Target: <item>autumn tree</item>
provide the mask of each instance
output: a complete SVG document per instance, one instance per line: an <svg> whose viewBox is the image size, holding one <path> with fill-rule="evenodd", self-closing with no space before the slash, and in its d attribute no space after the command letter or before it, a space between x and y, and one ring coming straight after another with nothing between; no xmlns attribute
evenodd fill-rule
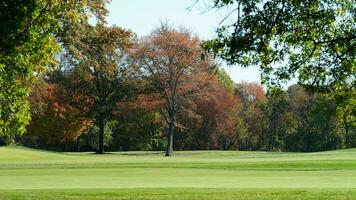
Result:
<svg viewBox="0 0 356 200"><path fill-rule="evenodd" d="M238 109L238 100L233 91L229 90L229 84L225 83L230 81L228 75L224 73L218 73L214 76L211 76L204 91L204 95L196 96L191 103L193 108L191 111L195 115L183 113L184 117L182 116L180 121L183 125L182 131L186 135L182 142L184 147L190 149L218 149L223 150L238 149L237 119Z"/></svg>
<svg viewBox="0 0 356 200"><path fill-rule="evenodd" d="M107 1L103 0L88 1L86 0L70 1L58 0L30 0L26 1L20 0L0 0L0 90L0 136L4 136L8 138L12 138L16 135L20 135L25 132L25 128L30 119L29 110L29 104L27 100L30 91L31 85L34 81L36 76L42 73L46 69L54 67L57 64L56 57L60 50L62 36L66 34L66 27L71 24L81 23L87 21L90 13L94 13L100 21L104 20L106 13L105 5Z"/></svg>
<svg viewBox="0 0 356 200"><path fill-rule="evenodd" d="M54 147L76 140L91 124L90 120L83 117L79 110L66 103L62 97L62 94L68 94L64 87L58 84L48 83L43 79L35 84L32 90L29 100L31 107L31 111L32 119L30 123L27 127L27 133L23 140L25 144L30 143L36 143L36 146L41 147Z"/></svg>
<svg viewBox="0 0 356 200"><path fill-rule="evenodd" d="M131 32L125 30L118 27L108 27L102 24L98 24L94 26L86 24L71 30L71 35L69 38L69 43L68 52L63 56L62 63L62 69L59 69L52 79L58 81L64 86L69 93L63 94L63 98L67 99L70 105L78 109L87 118L92 120L95 125L99 127L98 147L97 152L101 154L104 153L104 133L105 125L112 117L114 111L119 101L127 97L130 93L129 84L129 75L128 66L125 57L131 42Z"/></svg>
<svg viewBox="0 0 356 200"><path fill-rule="evenodd" d="M176 113L180 112L186 101L201 90L204 86L206 76L199 76L203 73L206 73L208 68L212 66L208 62L202 59L203 52L200 47L200 40L187 31L179 31L171 28L163 24L161 27L152 32L152 34L144 38L137 44L132 53L132 57L140 68L143 79L147 82L154 97L164 103L160 107L160 111L165 118L168 125L167 137L168 141L166 156L172 156L173 152L173 136L176 123Z"/></svg>

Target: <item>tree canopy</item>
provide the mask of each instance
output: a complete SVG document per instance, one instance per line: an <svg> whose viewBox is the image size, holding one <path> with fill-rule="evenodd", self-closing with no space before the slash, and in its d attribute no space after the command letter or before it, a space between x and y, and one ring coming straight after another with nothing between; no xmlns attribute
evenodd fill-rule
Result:
<svg viewBox="0 0 356 200"><path fill-rule="evenodd" d="M355 5L351 0L212 0L215 8L232 8L219 28L215 39L203 42L189 30L183 28L177 29L164 23L149 35L138 39L132 31L105 23L107 0L80 0L74 1L56 0L0 1L0 144L17 143L30 147L67 151L96 151L101 154L105 151L138 150L166 150L166 156L172 156L173 150L219 149L229 150L316 151L356 147L355 52ZM205 48L232 64L245 66L258 65L262 74L262 82L269 86L267 92L262 84L246 82L235 83ZM281 84L296 77L300 82L282 90Z"/></svg>
<svg viewBox="0 0 356 200"><path fill-rule="evenodd" d="M307 90L338 94L338 101L341 102L355 95L356 49L356 4L352 1L344 0L230 0L213 0L215 8L219 9L227 7L231 10L218 30L216 38L205 42L204 47L230 63L245 66L258 65L262 72L262 82L268 85L278 85L295 77ZM234 22L228 25L228 21Z"/></svg>
<svg viewBox="0 0 356 200"><path fill-rule="evenodd" d="M8 138L12 138L16 135L22 135L25 131L25 127L30 120L29 105L27 100L31 83L45 70L58 64L56 57L60 50L60 46L61 39L66 33L66 29L71 24L80 23L88 20L89 13L93 13L99 20L103 21L106 14L105 4L107 0L83 0L75 1L53 0L30 0L26 1L18 0L9 1L5 0L1 0L0 3L0 103L0 135Z"/></svg>
<svg viewBox="0 0 356 200"><path fill-rule="evenodd" d="M206 84L206 74L211 67L211 63L202 58L203 51L200 46L200 40L189 32L184 30L180 31L174 29L166 25L163 25L157 29L148 37L143 39L132 51L132 57L141 70L141 75L147 82L150 88L151 93L154 94L155 98L161 102L160 110L167 122L168 126L168 135L167 133L168 142L166 156L172 156L173 150L173 134L176 123L176 115L182 108L188 99L199 92Z"/></svg>
<svg viewBox="0 0 356 200"><path fill-rule="evenodd" d="M104 153L104 129L106 124L110 119L119 101L129 96L132 92L129 87L129 70L126 58L128 50L131 44L131 32L118 27L108 27L103 24L98 24L94 26L86 24L73 27L70 31L68 39L70 45L62 56L61 68L56 71L58 72L53 74L53 80L61 82L68 92L62 98L67 100L67 103L81 111L83 117L89 119L99 127L99 143L98 153Z"/></svg>

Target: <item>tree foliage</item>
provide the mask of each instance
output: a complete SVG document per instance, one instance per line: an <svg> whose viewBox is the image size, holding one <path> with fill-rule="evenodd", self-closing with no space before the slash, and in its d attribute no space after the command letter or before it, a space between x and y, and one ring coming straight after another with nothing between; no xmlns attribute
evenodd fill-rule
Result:
<svg viewBox="0 0 356 200"><path fill-rule="evenodd" d="M217 37L212 40L205 42L204 46L231 64L239 64L243 66L258 65L263 73L262 82L270 85L278 85L296 76L300 82L306 89L321 92L338 94L338 102L347 101L350 95L355 96L355 81L356 63L355 59L356 49L356 5L353 1L345 0L303 0L299 1L289 0L214 0L214 7L219 9L228 7L232 10L226 17L226 21L234 20L232 24L224 24L217 31Z"/></svg>
<svg viewBox="0 0 356 200"><path fill-rule="evenodd" d="M161 103L160 111L165 118L168 125L168 135L167 133L168 143L166 156L171 156L173 152L173 134L176 123L176 113L180 111L188 99L195 95L205 86L206 76L201 75L207 72L208 68L211 67L210 63L202 59L203 52L201 48L199 39L186 31L180 31L173 29L166 25L163 25L154 31L151 35L139 42L133 50L132 57L140 68L142 77L146 80L155 99L159 100Z"/></svg>
<svg viewBox="0 0 356 200"><path fill-rule="evenodd" d="M108 27L105 21L107 0L82 0L74 1L54 0L0 1L0 144L18 142L27 146L57 150L96 151L103 154L105 150L166 150L166 156L171 156L174 150L197 149L299 151L305 152L356 147L355 96L355 5L351 0L212 0L216 8L233 8L217 32L217 38L203 43L189 31L163 25L153 31L150 35L137 40L130 31L114 26ZM262 80L269 88L267 94L261 84L244 82L235 84L227 72L217 66L208 52L204 52L204 47L230 63L244 66L258 65L262 72ZM276 86L297 76L299 85L292 85L286 91ZM94 25L88 22L90 17L95 16ZM228 20L234 20L233 24L227 24ZM32 113L32 122L28 122ZM26 129L28 134L22 137Z"/></svg>
<svg viewBox="0 0 356 200"><path fill-rule="evenodd" d="M62 67L54 75L53 80L59 80L68 92L62 97L72 106L78 109L82 113L83 117L92 120L99 130L98 153L104 153L104 133L105 125L112 117L119 101L122 100L130 95L129 80L129 72L128 65L125 59L128 49L131 44L131 32L125 30L118 27L107 27L101 23L94 26L87 24L72 28L68 39L70 42L62 63Z"/></svg>
<svg viewBox="0 0 356 200"><path fill-rule="evenodd" d="M238 126L237 130L239 137L239 148L248 149L252 150L264 148L264 144L266 140L265 134L264 130L266 126L267 117L263 110L263 106L267 100L264 89L260 84L252 82L242 82L237 84L235 88L235 95L239 98L238 111L238 118L236 119L238 122Z"/></svg>
<svg viewBox="0 0 356 200"><path fill-rule="evenodd" d="M27 132L24 138L29 138L28 143L36 144L40 147L55 147L63 143L74 141L76 139L91 126L91 121L83 116L79 110L65 102L64 98L62 98L62 94L69 94L62 85L40 81L33 88L29 99L31 107L31 112L32 118L27 128Z"/></svg>
<svg viewBox="0 0 356 200"><path fill-rule="evenodd" d="M233 94L229 88L225 88L225 81L221 81L220 75L216 74L215 76L211 76L207 84L207 88L204 89L204 95L198 95L190 103L192 108L190 112L184 112L180 117L180 121L182 125L178 130L184 137L179 139L180 149L217 149L221 150L238 149L238 140L237 123L236 119L238 114L238 98Z"/></svg>
<svg viewBox="0 0 356 200"><path fill-rule="evenodd" d="M75 1L53 0L27 0L29 1L15 0L11 1L3 0L0 3L0 89L0 134L9 138L13 138L16 134L23 134L30 118L29 111L29 105L27 99L31 84L37 75L57 64L56 57L60 50L60 46L59 42L65 33L66 27L70 24L87 21L89 13L93 13L97 16L99 20L103 20L106 13L105 7L106 0L83 0Z"/></svg>

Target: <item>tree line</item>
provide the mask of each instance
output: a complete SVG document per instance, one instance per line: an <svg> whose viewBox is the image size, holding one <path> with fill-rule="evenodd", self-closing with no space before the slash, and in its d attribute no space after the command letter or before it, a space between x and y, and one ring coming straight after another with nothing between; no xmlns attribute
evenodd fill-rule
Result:
<svg viewBox="0 0 356 200"><path fill-rule="evenodd" d="M309 93L300 85L291 85L286 91L276 87L265 91L261 84L245 82L235 84L226 72L215 63L211 56L202 50L200 39L186 30L178 30L163 24L150 35L137 40L131 32L117 27L107 27L103 25L76 27L69 51L61 53L59 67L40 77L40 81L33 87L29 100L31 107L32 120L27 127L27 134L16 139L21 143L30 147L68 151L96 151L100 153L107 151L150 150L166 150L166 156L172 156L173 149L180 150L214 149L219 150L255 150L307 152L356 147L355 125L348 113L338 107L336 100L329 95L315 92Z"/></svg>
<svg viewBox="0 0 356 200"><path fill-rule="evenodd" d="M0 144L19 143L32 147L61 150L94 150L101 154L106 150L166 150L166 156L171 156L174 149L198 149L300 151L305 152L355 147L355 56L354 5L348 1L304 1L297 3L293 1L243 1L237 0L225 1L215 0L212 7L218 9L228 6L236 6L237 18L235 23L220 26L215 39L202 41L188 30L176 29L164 24L145 37L139 38L131 31L115 26L108 26L105 20L107 13L105 0L68 2L59 0L54 1L38 0L25 1L15 0L0 2L2 15L0 21L1 32L0 67ZM267 92L257 83L234 83L225 71L220 68L215 60L216 55L231 64L238 64L243 66L258 65L262 73L262 82L268 86ZM298 83L285 90L281 89L280 84L294 77L298 77ZM88 23L91 16L96 18L95 24Z"/></svg>
<svg viewBox="0 0 356 200"><path fill-rule="evenodd" d="M145 91L136 90L132 97L118 102L113 113L104 124L103 133L100 133L100 125L93 120L85 117L79 108L68 103L65 97L72 95L66 92L66 88L51 77L38 84L31 95L30 102L33 119L27 129L27 133L17 140L23 144L30 147L42 148L63 151L97 151L103 139L103 148L108 151L151 150L167 150L167 146L176 150L249 150L309 152L356 147L356 131L355 127L336 106L335 100L325 95L316 93L309 94L300 85L292 85L286 90L276 89L277 91L266 93L260 84L245 82L234 84L225 71L219 69L208 76L210 80L203 94L198 93L190 98L186 98L184 104L175 115L174 136L165 114L168 103L163 97L157 98L156 94ZM139 87L147 83L140 77L135 77L130 84L132 88Z"/></svg>

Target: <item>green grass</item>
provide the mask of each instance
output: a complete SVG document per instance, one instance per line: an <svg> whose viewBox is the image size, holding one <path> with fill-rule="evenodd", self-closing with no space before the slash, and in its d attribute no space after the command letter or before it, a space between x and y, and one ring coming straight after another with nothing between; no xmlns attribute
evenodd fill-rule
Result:
<svg viewBox="0 0 356 200"><path fill-rule="evenodd" d="M0 147L0 199L74 199L78 200L83 199L269 199L356 199L356 149L343 150L314 153L247 152L225 151L193 151L175 152L174 158L166 158L162 152L133 152L98 155L90 153L57 153L17 147Z"/></svg>

